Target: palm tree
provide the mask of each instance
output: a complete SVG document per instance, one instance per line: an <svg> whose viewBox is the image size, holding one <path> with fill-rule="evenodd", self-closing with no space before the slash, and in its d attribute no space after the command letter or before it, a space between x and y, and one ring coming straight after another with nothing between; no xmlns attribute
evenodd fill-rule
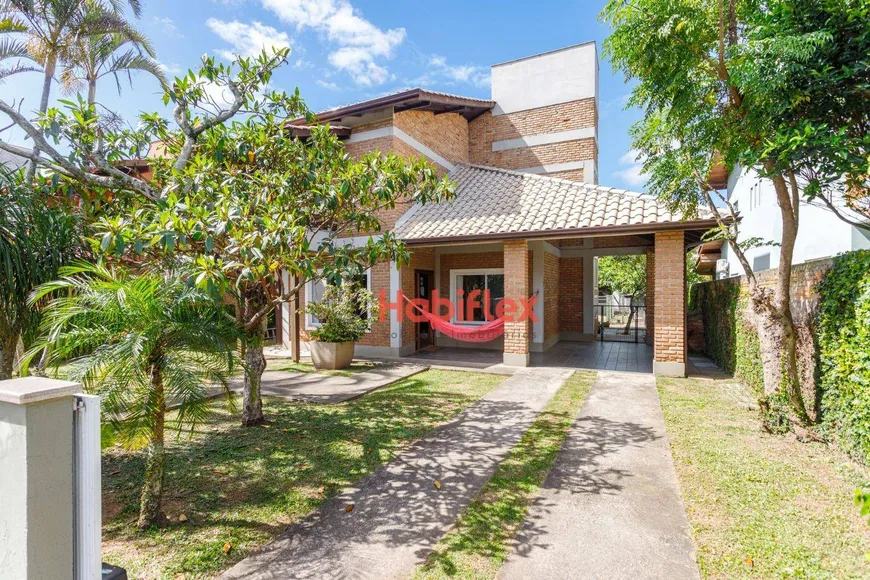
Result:
<svg viewBox="0 0 870 580"><path fill-rule="evenodd" d="M140 501L139 528L166 522L161 508L165 471L165 431L167 427L181 431L192 429L209 416L208 396L211 386L222 386L230 406L233 402L226 382L235 369L237 332L234 321L213 300L179 274L135 273L88 263L79 263L61 270L62 279L42 286L31 297L35 302L49 296L41 327L44 338L25 356L25 362L43 350L49 365L69 363L67 376L103 398L104 410L127 448L146 448L145 478ZM176 406L178 412L167 417L167 409Z"/></svg>
<svg viewBox="0 0 870 580"><path fill-rule="evenodd" d="M51 85L59 62L72 45L89 36L113 33L123 33L131 28L123 16L123 1L118 0L0 0L0 33L11 34L4 41L6 54L11 58L21 58L26 47L27 58L41 66L44 76L39 112L43 114L47 111L51 90ZM141 0L126 0L136 17L141 14ZM36 163L29 164L27 179L31 181L36 169ZM35 146L33 152L38 155L39 151ZM16 65L6 71L15 70ZM0 58L5 53L0 51Z"/></svg>
<svg viewBox="0 0 870 580"><path fill-rule="evenodd" d="M148 38L134 29L130 28L122 33L115 33L91 36L81 39L70 46L64 56L64 66L60 79L66 91L74 92L84 84L88 88L88 104L93 106L96 102L97 81L106 75L114 75L119 94L121 90L119 75L126 73L129 79L131 71L141 71L149 73L157 78L163 86L166 82L165 76L158 62L154 59L155 53Z"/></svg>
<svg viewBox="0 0 870 580"><path fill-rule="evenodd" d="M22 183L22 174L0 173L0 380L11 378L17 346L22 335L32 334L38 322L38 311L28 304L29 295L39 285L56 279L59 268L73 259L80 246L78 220L62 200L53 195L54 189L50 183L35 182L28 186Z"/></svg>

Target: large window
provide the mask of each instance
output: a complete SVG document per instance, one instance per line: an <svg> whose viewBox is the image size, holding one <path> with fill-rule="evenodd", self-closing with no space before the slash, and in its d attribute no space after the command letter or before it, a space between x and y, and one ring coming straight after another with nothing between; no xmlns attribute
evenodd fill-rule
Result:
<svg viewBox="0 0 870 580"><path fill-rule="evenodd" d="M306 304L310 302L319 302L322 298L327 285L326 280L308 281L305 287L305 300ZM371 292L371 272L368 270L359 275L346 279L344 283L353 285L364 288ZM311 314L306 311L305 318L306 328L313 329L320 326L320 322ZM367 319L370 314L367 309L360 308L359 313L362 318Z"/></svg>
<svg viewBox="0 0 870 580"><path fill-rule="evenodd" d="M489 312L494 317L497 304L504 298L504 276L503 269L498 269L466 270L452 270L451 285L451 300L458 305L462 305L462 312L456 311L454 317L454 321L463 322L471 324L479 324L486 321L483 302L484 296L484 291L489 290L490 297ZM480 304L471 311L471 317L465 310L465 300L474 290L480 290L480 295L476 301ZM462 299L458 299L459 290L462 290Z"/></svg>

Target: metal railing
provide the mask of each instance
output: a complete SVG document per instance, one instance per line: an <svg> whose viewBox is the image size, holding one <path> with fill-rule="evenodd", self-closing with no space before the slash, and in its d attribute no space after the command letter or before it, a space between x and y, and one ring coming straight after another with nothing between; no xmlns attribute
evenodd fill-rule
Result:
<svg viewBox="0 0 870 580"><path fill-rule="evenodd" d="M603 342L629 342L638 343L646 340L646 314L644 305L631 305L606 304L594 306L596 339Z"/></svg>

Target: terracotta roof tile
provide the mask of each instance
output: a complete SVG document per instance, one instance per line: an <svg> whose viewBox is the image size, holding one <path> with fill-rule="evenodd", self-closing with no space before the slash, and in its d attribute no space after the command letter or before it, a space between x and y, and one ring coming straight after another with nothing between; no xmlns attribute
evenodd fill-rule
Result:
<svg viewBox="0 0 870 580"><path fill-rule="evenodd" d="M464 164L456 167L450 176L457 184L457 197L449 202L418 207L397 224L395 232L398 237L407 241L496 235L529 232L558 234L563 230L571 231L606 227L658 225L683 221L710 220L713 216L703 209L696 218L684 220L670 212L667 207L653 196L612 188L551 177L481 166Z"/></svg>

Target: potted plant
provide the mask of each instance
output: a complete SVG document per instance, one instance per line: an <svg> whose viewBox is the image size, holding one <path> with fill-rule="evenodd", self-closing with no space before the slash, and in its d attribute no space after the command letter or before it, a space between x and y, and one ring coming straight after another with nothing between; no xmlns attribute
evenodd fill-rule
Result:
<svg viewBox="0 0 870 580"><path fill-rule="evenodd" d="M314 367L319 370L323 369L330 370L347 368L352 363L354 352L354 344L371 328L372 322L378 314L378 306L372 293L355 285L348 284L339 286L328 286L319 302L306 305L306 311L319 321L319 326L309 333L310 338L309 347Z"/></svg>

